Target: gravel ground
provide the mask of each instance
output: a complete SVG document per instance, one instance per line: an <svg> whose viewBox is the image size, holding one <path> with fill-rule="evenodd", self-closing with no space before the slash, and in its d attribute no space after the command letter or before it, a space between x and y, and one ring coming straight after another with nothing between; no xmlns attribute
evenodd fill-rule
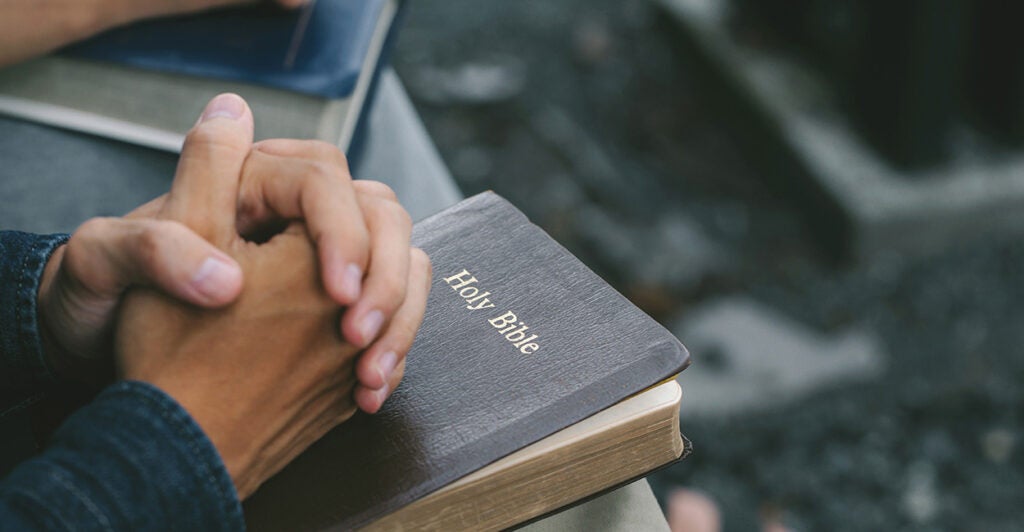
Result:
<svg viewBox="0 0 1024 532"><path fill-rule="evenodd" d="M650 478L659 498L675 485L693 486L711 494L721 504L727 530L753 530L763 515L773 515L797 530L1009 530L1024 522L1024 470L1019 442L1022 434L1024 357L1018 356L1024 337L1024 244L979 237L946 254L922 260L883 257L869 264L837 264L821 258L790 207L760 184L757 172L719 121L700 80L690 78L650 5L644 0L521 0L421 0L413 3L393 59L444 158L467 195L490 188L507 197L637 303L667 324L717 295L746 295L825 334L854 325L875 331L889 355L886 374L874 381L825 389L806 400L753 414L685 423L684 432L695 442L695 456Z"/></svg>

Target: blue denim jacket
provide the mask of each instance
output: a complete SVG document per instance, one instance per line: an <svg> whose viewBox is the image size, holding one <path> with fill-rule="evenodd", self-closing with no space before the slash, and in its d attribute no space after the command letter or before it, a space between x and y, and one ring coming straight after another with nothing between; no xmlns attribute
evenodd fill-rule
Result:
<svg viewBox="0 0 1024 532"><path fill-rule="evenodd" d="M240 530L245 528L241 508L231 480L214 446L184 409L160 390L141 382L120 382L105 389L96 399L73 414L54 433L43 452L23 462L0 481L0 530ZM0 392L12 406L0 405L0 415L34 400L57 383L43 362L36 319L36 298L43 269L51 253L68 238L64 235L42 236L0 230Z"/></svg>

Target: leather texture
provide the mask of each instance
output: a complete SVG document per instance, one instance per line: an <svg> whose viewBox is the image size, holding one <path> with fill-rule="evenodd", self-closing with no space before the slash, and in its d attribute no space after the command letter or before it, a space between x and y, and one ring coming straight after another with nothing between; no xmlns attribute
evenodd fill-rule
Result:
<svg viewBox="0 0 1024 532"><path fill-rule="evenodd" d="M377 416L358 415L335 429L262 487L244 506L250 530L306 530L358 528L503 456L593 414L686 368L690 354L670 333L624 298L505 200L488 191L416 224L413 241L430 255L435 271L425 319L408 358L405 379ZM523 354L488 321L512 310L541 347L533 354ZM488 292L494 307L471 310L453 284L445 281L465 269L477 279L478 294Z"/></svg>
<svg viewBox="0 0 1024 532"><path fill-rule="evenodd" d="M331 99L348 97L353 90L363 65L375 27L386 0L319 0L316 5L303 34L293 63L288 66L287 61L302 10L287 12L269 5L224 10L197 15L153 20L113 30L66 49L64 53L75 56L118 63L152 70L260 84Z"/></svg>

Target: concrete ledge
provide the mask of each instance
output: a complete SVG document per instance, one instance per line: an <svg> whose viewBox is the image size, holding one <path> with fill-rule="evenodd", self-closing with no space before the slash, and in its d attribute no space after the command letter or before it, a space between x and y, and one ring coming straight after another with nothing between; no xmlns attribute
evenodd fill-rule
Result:
<svg viewBox="0 0 1024 532"><path fill-rule="evenodd" d="M812 74L793 62L738 45L725 30L725 0L656 0L678 30L681 44L716 85L730 118L737 123L739 136L766 162L767 179L796 201L812 231L830 251L857 259L866 259L883 253L918 254L942 250L984 233L1020 232L1024 227L1024 153L1002 155L998 161L968 153L959 154L947 167L921 172L906 172L891 166L854 134Z"/></svg>

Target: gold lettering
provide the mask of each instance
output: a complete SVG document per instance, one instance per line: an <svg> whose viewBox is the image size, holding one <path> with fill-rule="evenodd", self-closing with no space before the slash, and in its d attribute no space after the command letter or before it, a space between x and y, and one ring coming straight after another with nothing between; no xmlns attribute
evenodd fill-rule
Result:
<svg viewBox="0 0 1024 532"><path fill-rule="evenodd" d="M453 290L459 290L468 285L477 282L477 279L470 274L465 268L463 271L450 277L444 278L445 282L451 285L454 280L458 280L462 283L452 286ZM464 279L464 277L468 277L468 279Z"/></svg>
<svg viewBox="0 0 1024 532"><path fill-rule="evenodd" d="M520 348L525 344L534 340L538 338L538 334L534 334L526 338L522 339L517 342L514 340L510 339L510 341L513 341L515 347Z"/></svg>
<svg viewBox="0 0 1024 532"><path fill-rule="evenodd" d="M513 312L509 311L504 314L504 315L488 320L491 325L496 328L500 329L510 324L513 324L513 329L517 318Z"/></svg>
<svg viewBox="0 0 1024 532"><path fill-rule="evenodd" d="M511 311L507 311L503 314L487 320L501 335L523 354L531 354L537 352L540 348L537 334L528 334L530 327L518 319L517 315ZM480 281L466 269L458 273L442 279L465 300L466 308L470 310L477 310L496 307L490 298L491 291L483 291L477 286L472 286Z"/></svg>
<svg viewBox="0 0 1024 532"><path fill-rule="evenodd" d="M495 305L487 298L491 294L489 291L482 294L467 300L467 309L474 310L479 310L483 308L493 308ZM477 303L475 302L479 302L474 307L473 303Z"/></svg>
<svg viewBox="0 0 1024 532"><path fill-rule="evenodd" d="M523 340L526 336L525 331L529 329L529 327L520 322L519 325L523 325L520 329L510 332L504 337L511 342L517 342Z"/></svg>

